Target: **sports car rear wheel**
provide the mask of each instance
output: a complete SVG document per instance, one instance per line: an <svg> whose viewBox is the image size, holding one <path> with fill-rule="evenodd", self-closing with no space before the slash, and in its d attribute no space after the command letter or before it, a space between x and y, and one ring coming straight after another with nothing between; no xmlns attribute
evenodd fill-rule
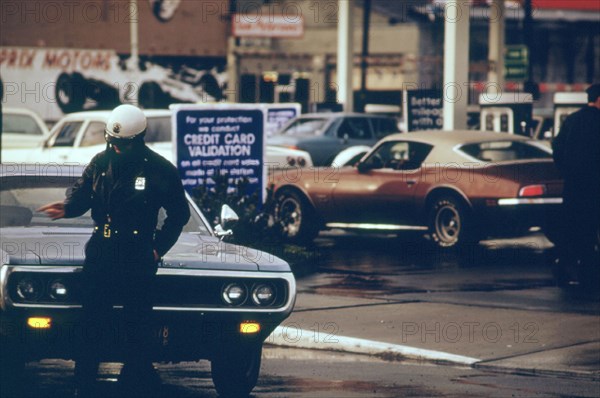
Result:
<svg viewBox="0 0 600 398"><path fill-rule="evenodd" d="M219 355L211 361L211 369L213 382L220 397L247 397L256 385L260 371L262 350L262 346L258 346L237 350L227 350Z"/></svg>
<svg viewBox="0 0 600 398"><path fill-rule="evenodd" d="M300 243L306 243L311 241L317 236L319 229L314 209L306 199L296 192L291 191L287 191L277 195L276 220L280 223L283 230L282 233L287 240Z"/></svg>
<svg viewBox="0 0 600 398"><path fill-rule="evenodd" d="M429 211L429 226L430 236L437 246L441 248L450 248L458 246L459 244L472 243L476 241L473 236L468 220L467 209L460 201L450 196L437 198L433 203Z"/></svg>

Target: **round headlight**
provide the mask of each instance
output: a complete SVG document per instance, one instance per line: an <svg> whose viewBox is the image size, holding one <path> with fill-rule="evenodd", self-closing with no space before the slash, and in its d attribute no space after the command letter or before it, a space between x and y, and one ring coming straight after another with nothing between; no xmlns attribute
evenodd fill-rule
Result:
<svg viewBox="0 0 600 398"><path fill-rule="evenodd" d="M17 295L22 299L28 301L37 301L41 296L42 292L42 288L41 284L38 280L27 277L25 277L18 282L16 289Z"/></svg>
<svg viewBox="0 0 600 398"><path fill-rule="evenodd" d="M252 295L252 299L255 304L261 306L265 306L269 305L273 303L275 299L275 292L272 286L266 284L262 284L257 286L253 290Z"/></svg>
<svg viewBox="0 0 600 398"><path fill-rule="evenodd" d="M69 292L65 283L61 280L55 280L50 283L50 287L49 292L51 298L56 301L66 301L69 295Z"/></svg>
<svg viewBox="0 0 600 398"><path fill-rule="evenodd" d="M233 305L240 305L244 303L246 299L247 295L246 289L242 284L233 283L226 286L223 290L223 298L226 303Z"/></svg>

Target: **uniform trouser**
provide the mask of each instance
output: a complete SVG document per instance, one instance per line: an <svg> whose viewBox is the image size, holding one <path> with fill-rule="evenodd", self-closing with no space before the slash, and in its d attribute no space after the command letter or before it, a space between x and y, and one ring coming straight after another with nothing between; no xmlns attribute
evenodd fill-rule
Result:
<svg viewBox="0 0 600 398"><path fill-rule="evenodd" d="M95 379L100 360L106 352L117 353L124 357L125 364L132 366L148 364L151 360L150 348L152 332L151 319L156 267L150 242L130 241L121 241L94 235L86 245L86 258L82 278L82 332L76 356L76 377L81 381L90 381ZM115 316L114 305L124 306L119 316ZM123 352L118 352L122 346Z"/></svg>
<svg viewBox="0 0 600 398"><path fill-rule="evenodd" d="M580 270L587 267L597 266L597 257L598 231L600 224L600 202L592 199L584 193L578 195L565 193L562 216L563 218L562 222L563 226L558 244L559 254L562 262L569 267Z"/></svg>

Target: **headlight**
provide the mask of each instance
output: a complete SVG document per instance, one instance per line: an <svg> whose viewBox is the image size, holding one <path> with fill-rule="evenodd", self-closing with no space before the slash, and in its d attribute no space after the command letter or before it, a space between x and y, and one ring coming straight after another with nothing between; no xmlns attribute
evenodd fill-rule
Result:
<svg viewBox="0 0 600 398"><path fill-rule="evenodd" d="M235 283L228 284L223 290L223 298L226 303L237 306L242 304L246 301L247 295L247 291L244 285Z"/></svg>
<svg viewBox="0 0 600 398"><path fill-rule="evenodd" d="M49 294L52 299L56 301L66 301L69 295L69 291L65 283L61 280L55 280L50 283L49 290Z"/></svg>
<svg viewBox="0 0 600 398"><path fill-rule="evenodd" d="M267 306L273 303L276 297L275 290L271 285L265 284L260 284L253 289L252 295L252 299L255 304L261 306Z"/></svg>
<svg viewBox="0 0 600 398"><path fill-rule="evenodd" d="M28 301L37 301L41 297L42 291L42 286L40 282L36 279L25 277L18 282L16 289L18 296L22 299Z"/></svg>

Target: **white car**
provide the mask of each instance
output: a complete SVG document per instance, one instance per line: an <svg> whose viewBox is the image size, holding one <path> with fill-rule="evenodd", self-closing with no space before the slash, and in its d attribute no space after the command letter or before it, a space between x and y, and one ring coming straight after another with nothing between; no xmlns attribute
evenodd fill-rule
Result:
<svg viewBox="0 0 600 398"><path fill-rule="evenodd" d="M45 139L47 139L49 132L47 127L43 120L34 112L25 108L2 107L2 137L1 146L2 150L6 149L21 148L32 148L41 146Z"/></svg>
<svg viewBox="0 0 600 398"><path fill-rule="evenodd" d="M93 156L105 148L104 128L111 111L88 111L68 114L56 123L42 146L33 150L26 150L18 149L3 151L2 162L55 163L66 163L87 164ZM148 125L145 140L148 146L156 152L173 162L173 154L171 138L171 110L149 110L142 110L147 117ZM310 156L307 152L295 149L267 146L265 163L271 168L298 167L311 167L312 163Z"/></svg>

